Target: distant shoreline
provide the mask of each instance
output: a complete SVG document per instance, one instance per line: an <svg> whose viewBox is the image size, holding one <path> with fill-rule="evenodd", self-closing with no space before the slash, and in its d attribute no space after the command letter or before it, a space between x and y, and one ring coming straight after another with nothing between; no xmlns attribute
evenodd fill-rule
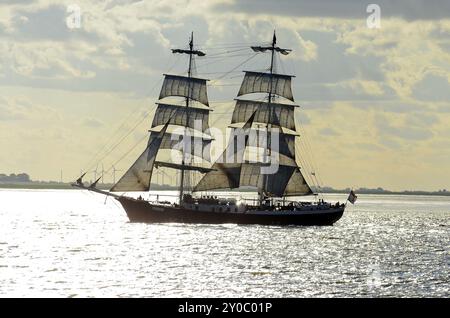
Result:
<svg viewBox="0 0 450 318"><path fill-rule="evenodd" d="M72 187L70 183L50 182L25 182L21 183L0 183L0 189L29 189L66 190L80 190L77 188ZM373 194L396 195L421 195L450 196L450 191L423 191L419 190L409 191L392 191L381 189L367 189L357 189L354 191L358 194ZM349 189L335 189L328 187L324 187L321 192L324 193L329 193L344 194L349 193ZM151 185L151 189L155 191L161 190L176 190L179 188L174 186L164 185ZM112 184L98 184L97 188L107 190L112 187ZM240 192L249 192L254 190L248 189L244 189Z"/></svg>

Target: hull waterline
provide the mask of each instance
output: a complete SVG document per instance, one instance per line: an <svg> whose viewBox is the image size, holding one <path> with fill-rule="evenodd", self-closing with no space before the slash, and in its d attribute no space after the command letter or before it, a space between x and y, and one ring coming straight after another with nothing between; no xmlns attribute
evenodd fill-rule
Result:
<svg viewBox="0 0 450 318"><path fill-rule="evenodd" d="M332 225L342 217L345 206L340 206L323 210L314 210L298 212L284 212L274 213L271 211L250 211L246 213L199 211L178 206L164 205L156 205L144 200L138 200L127 197L120 197L116 199L120 202L127 214L130 222L147 223L187 223L210 224L222 224L226 223L239 224L285 225L312 225L321 226Z"/></svg>

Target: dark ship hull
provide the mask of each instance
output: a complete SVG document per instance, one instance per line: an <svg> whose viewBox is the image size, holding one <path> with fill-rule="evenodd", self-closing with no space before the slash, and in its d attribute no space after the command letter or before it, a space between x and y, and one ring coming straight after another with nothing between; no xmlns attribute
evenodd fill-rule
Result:
<svg viewBox="0 0 450 318"><path fill-rule="evenodd" d="M222 224L226 223L237 224L285 225L297 225L320 226L332 225L342 217L345 208L344 204L321 209L318 207L310 210L298 211L265 211L261 209L251 210L240 212L216 211L201 211L175 205L156 205L144 200L138 200L128 197L121 196L117 198L127 213L130 222L147 223L186 223L209 224Z"/></svg>

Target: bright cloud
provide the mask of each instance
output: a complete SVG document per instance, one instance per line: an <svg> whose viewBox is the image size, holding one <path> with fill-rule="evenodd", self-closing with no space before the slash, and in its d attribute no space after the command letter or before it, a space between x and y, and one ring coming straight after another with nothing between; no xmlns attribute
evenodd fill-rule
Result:
<svg viewBox="0 0 450 318"><path fill-rule="evenodd" d="M232 105L244 69L265 69L268 65L268 55L255 55L243 45L269 43L275 28L279 46L294 49L291 54L276 61L278 71L296 75L294 82L294 94L301 107L299 117L306 120L305 130L313 144L317 165L322 171L326 183L333 186L381 186L399 189L410 188L438 189L446 187L450 174L449 168L442 168L450 159L449 149L450 103L450 20L447 1L417 1L405 6L405 1L381 1L382 29L366 28L367 13L360 1L350 1L337 5L335 1L255 1L213 0L136 1L132 0L75 1L82 10L81 29L70 29L66 27L67 6L74 1L40 0L35 1L4 1L0 6L0 124L2 149L9 149L9 158L0 158L3 167L11 172L27 169L33 177L43 179L55 178L55 166L63 165L74 176L108 140L126 133L143 112L151 111L157 98L162 73L170 72L181 73L186 70L186 60L170 53L171 48L186 46L190 32L194 30L195 42L209 54L196 62L198 75L211 79L209 94L212 106L211 123L223 130L229 121ZM123 153L144 137L149 125L147 117L124 142ZM118 152L103 160L105 164L111 164L121 156ZM49 162L41 152L57 153L55 161ZM346 168L350 161L353 166L350 174ZM118 135L109 136L116 126ZM221 57L227 45L230 52ZM36 140L33 144L27 142L31 137ZM33 163L27 162L33 152Z"/></svg>

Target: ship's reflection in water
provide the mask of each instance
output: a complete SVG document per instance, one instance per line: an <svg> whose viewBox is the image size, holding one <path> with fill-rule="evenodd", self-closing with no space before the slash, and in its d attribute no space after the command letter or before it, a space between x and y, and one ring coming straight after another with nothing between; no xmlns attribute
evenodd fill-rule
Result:
<svg viewBox="0 0 450 318"><path fill-rule="evenodd" d="M240 296L263 297L346 296L450 296L448 278L450 274L448 263L449 245L450 197L360 195L356 206L350 206L340 221L331 227L285 227L224 225L140 224L129 224L125 213L117 203L102 196L81 191L25 190L0 190L0 296L120 296L147 296L151 297L188 296ZM344 202L346 195L330 195L327 199Z"/></svg>

